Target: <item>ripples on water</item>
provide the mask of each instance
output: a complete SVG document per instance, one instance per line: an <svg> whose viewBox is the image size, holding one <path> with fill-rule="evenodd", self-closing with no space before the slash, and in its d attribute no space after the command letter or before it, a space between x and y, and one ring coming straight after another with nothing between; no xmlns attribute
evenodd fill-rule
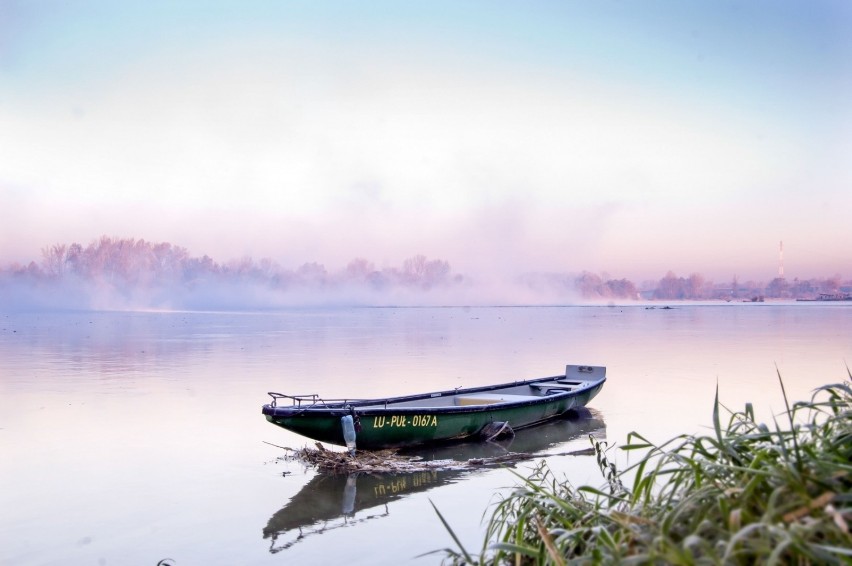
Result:
<svg viewBox="0 0 852 566"><path fill-rule="evenodd" d="M320 310L265 313L111 313L0 314L0 483L0 564L153 564L168 556L177 564L255 564L303 562L397 563L452 543L428 503L431 498L471 548L480 544L482 514L496 493L517 481L507 470L368 478L323 478L295 463L277 462L280 451L261 441L301 448L307 442L265 422L259 411L268 390L354 397L395 395L561 373L566 363L607 365L609 380L593 403L594 419L579 423L559 423L518 438L509 450L532 446L544 456L588 447L588 433L619 443L634 429L660 440L708 425L716 383L723 402L736 409L751 400L765 419L784 408L775 370L777 365L792 400L806 398L814 387L846 377L845 363L852 359L852 309L847 305L755 305L682 306L669 310L634 307L383 309ZM600 483L593 458L550 456L549 465L575 482ZM418 559L421 563L438 563L438 555ZM463 460L472 448L454 447Z"/></svg>

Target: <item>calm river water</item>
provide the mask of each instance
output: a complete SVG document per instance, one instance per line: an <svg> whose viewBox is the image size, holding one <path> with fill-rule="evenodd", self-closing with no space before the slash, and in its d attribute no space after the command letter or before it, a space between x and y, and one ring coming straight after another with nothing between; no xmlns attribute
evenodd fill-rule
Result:
<svg viewBox="0 0 852 566"><path fill-rule="evenodd" d="M299 448L308 442L267 423L259 412L268 391L358 397L402 394L559 374L567 363L606 365L609 381L591 405L592 417L557 423L520 434L506 449L537 452L559 474L576 483L602 484L593 457L562 454L589 447L588 434L622 445L633 429L657 440L708 427L717 383L723 403L738 410L750 400L764 419L784 408L776 371L781 373L791 400L807 399L814 387L843 380L852 357L852 304L734 304L719 305L675 305L673 309L630 307L348 309L249 313L104 313L0 314L0 564L154 564L167 557L177 566L201 564L438 564L442 554L421 555L453 544L430 505L431 499L471 550L481 543L483 511L518 481L508 469L349 478L321 476L297 463L277 460L284 452L268 443ZM466 458L501 450L492 446L463 446L430 453L426 456ZM532 461L514 466L522 474L536 464Z"/></svg>

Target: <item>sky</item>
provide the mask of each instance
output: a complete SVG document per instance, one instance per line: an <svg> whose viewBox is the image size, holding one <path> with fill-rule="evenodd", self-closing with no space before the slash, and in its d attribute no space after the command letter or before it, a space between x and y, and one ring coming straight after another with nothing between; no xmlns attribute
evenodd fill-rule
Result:
<svg viewBox="0 0 852 566"><path fill-rule="evenodd" d="M384 267L418 254L449 261L454 271L488 279L532 272L593 272L639 281L697 272L719 281L775 278L783 239L786 277L852 277L852 6L844 1L644 1L224 2L0 1L0 264L41 258L41 249L54 243L88 243L102 235L171 242L220 261L247 256L272 259L290 268L316 260L333 270L360 256Z"/></svg>

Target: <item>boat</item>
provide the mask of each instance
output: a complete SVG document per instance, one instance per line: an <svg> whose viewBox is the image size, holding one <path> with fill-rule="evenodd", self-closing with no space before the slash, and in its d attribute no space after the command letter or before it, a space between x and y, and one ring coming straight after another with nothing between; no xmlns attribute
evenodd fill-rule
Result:
<svg viewBox="0 0 852 566"><path fill-rule="evenodd" d="M837 293L821 293L815 298L798 298L797 301L804 302L820 302L843 301L852 301L852 294L843 292L839 292Z"/></svg>
<svg viewBox="0 0 852 566"><path fill-rule="evenodd" d="M270 423L317 441L347 447L353 453L355 449L376 450L450 442L480 437L487 439L501 433L531 427L560 417L573 409L583 407L600 392L606 379L606 367L567 364L565 374L480 387L464 388L406 396L374 399L343 399L325 400L316 395L290 395L269 391L272 402L262 406L262 413Z"/></svg>

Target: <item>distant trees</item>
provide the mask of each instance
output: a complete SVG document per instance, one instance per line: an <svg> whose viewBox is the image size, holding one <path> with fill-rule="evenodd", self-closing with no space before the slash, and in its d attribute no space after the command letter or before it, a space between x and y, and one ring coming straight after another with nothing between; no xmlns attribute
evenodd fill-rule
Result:
<svg viewBox="0 0 852 566"><path fill-rule="evenodd" d="M78 243L52 245L42 249L40 263L14 264L0 270L0 289L10 301L12 285L55 295L61 290L78 299L97 295L121 299L130 305L155 307L172 303L197 305L207 297L238 302L240 291L259 297L258 304L287 302L286 297L327 297L337 304L349 300L371 303L371 297L410 297L409 302L418 302L428 292L438 297L442 291L468 286L468 280L460 274L454 274L448 262L418 254L404 260L399 267L379 267L363 257L354 258L342 269L335 271L318 262L307 262L293 269L285 267L268 258L257 261L248 256L221 264L208 256L194 257L184 248L170 243L104 236L84 247ZM843 282L839 274L826 279L792 280L777 277L767 285L752 281L741 282L735 276L730 283L716 285L697 272L683 278L670 271L658 281L643 283L641 295L632 281L586 271L578 273L539 273L526 275L517 280L513 291L524 290L519 300L570 302L578 299L588 301L635 300L641 298L656 300L732 300L740 297L805 298L851 291L852 281ZM34 296L30 292L13 296Z"/></svg>
<svg viewBox="0 0 852 566"><path fill-rule="evenodd" d="M639 294L633 282L623 278L616 280L609 280L605 283L610 296L620 298L635 299L639 299Z"/></svg>
<svg viewBox="0 0 852 566"><path fill-rule="evenodd" d="M793 297L808 298L812 298L822 294L827 294L831 295L836 294L841 291L844 286L839 275L821 280L817 279L803 280L796 278L784 287L777 285L771 286L775 292L782 291ZM852 286L847 283L847 287ZM776 296L771 294L768 296Z"/></svg>
<svg viewBox="0 0 852 566"><path fill-rule="evenodd" d="M712 298L712 285L707 286L702 275L694 273L687 278L677 277L674 272L669 271L660 281L653 295L653 299L668 300L698 300Z"/></svg>
<svg viewBox="0 0 852 566"><path fill-rule="evenodd" d="M766 296L774 298L790 298L790 286L785 278L778 277L772 280L766 287Z"/></svg>
<svg viewBox="0 0 852 566"><path fill-rule="evenodd" d="M639 294L634 284L630 281L626 279L606 279L605 278L590 272L585 271L575 278L574 285L575 289L579 292L582 298L587 300L604 299L627 299L634 300L639 298Z"/></svg>
<svg viewBox="0 0 852 566"><path fill-rule="evenodd" d="M448 262L440 260L428 260L424 255L417 255L404 261L403 265L402 278L405 284L427 289L443 283L447 281L450 271Z"/></svg>
<svg viewBox="0 0 852 566"><path fill-rule="evenodd" d="M43 248L42 252L44 271L48 277L62 277L65 267L68 247L63 244L58 244L49 247Z"/></svg>
<svg viewBox="0 0 852 566"><path fill-rule="evenodd" d="M639 298L639 292L633 283L626 279L610 279L606 274L600 275L588 271L584 271L576 276L564 273L527 274L518 279L519 284L525 287L533 293L541 296L548 300L559 300L574 301L578 298L588 301L613 300L635 300Z"/></svg>
<svg viewBox="0 0 852 566"><path fill-rule="evenodd" d="M401 288L421 292L460 284L464 278L452 274L449 262L420 255L406 259L400 268L388 267L380 269L364 258L355 258L341 271L331 272L322 264L315 262L305 263L295 269L288 269L267 258L256 261L248 256L220 264L208 256L192 257L185 248L165 242L156 243L130 238L112 238L104 236L84 247L77 243L53 245L43 248L40 265L33 262L26 266L14 265L0 271L0 285L11 278L21 283L86 286L98 292L113 291L115 295L127 298L147 300L169 292L174 296L219 286L250 285L270 292L266 296L273 299L290 291L331 292L344 289L362 289L368 292ZM158 295L151 291L164 291Z"/></svg>
<svg viewBox="0 0 852 566"><path fill-rule="evenodd" d="M115 239L104 236L84 248L76 242L70 245L58 244L42 249L42 273L49 278L61 278L65 276L73 276L84 280L115 281L131 284L165 280L180 277L190 258L186 249L166 243L149 243L144 240L126 239Z"/></svg>
<svg viewBox="0 0 852 566"><path fill-rule="evenodd" d="M73 275L85 280L110 281L132 286L175 281L189 282L215 279L263 282L280 289L295 286L333 286L345 283L358 283L375 284L381 279L384 283L428 289L451 282L449 262L441 260L431 260L420 254L405 260L401 269L389 268L378 271L372 263L362 258L353 259L340 273L330 273L324 265L316 262L305 263L294 270L287 270L267 257L257 262L248 256L221 265L206 255L199 258L190 256L186 249L169 243L155 243L132 239L115 239L104 236L85 248L76 243L70 246L58 244L43 249L41 269L44 276L54 278Z"/></svg>
<svg viewBox="0 0 852 566"><path fill-rule="evenodd" d="M605 287L602 278L598 275L590 272L584 271L575 279L574 284L575 288L584 299L603 298L605 291Z"/></svg>
<svg viewBox="0 0 852 566"><path fill-rule="evenodd" d="M363 258L355 258L346 266L345 270L346 278L351 281L362 282L367 282L372 274L376 271L374 264Z"/></svg>

